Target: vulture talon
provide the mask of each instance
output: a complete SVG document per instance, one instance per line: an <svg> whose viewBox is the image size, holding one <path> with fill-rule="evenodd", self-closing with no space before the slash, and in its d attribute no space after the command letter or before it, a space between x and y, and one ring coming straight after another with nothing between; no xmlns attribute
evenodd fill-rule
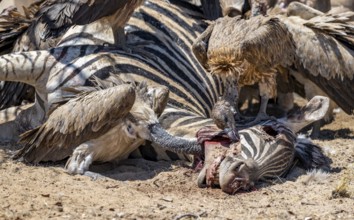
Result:
<svg viewBox="0 0 354 220"><path fill-rule="evenodd" d="M98 173L96 173L91 171L87 171L82 174L85 176L86 176L90 177L92 181L94 181L106 178L106 177Z"/></svg>

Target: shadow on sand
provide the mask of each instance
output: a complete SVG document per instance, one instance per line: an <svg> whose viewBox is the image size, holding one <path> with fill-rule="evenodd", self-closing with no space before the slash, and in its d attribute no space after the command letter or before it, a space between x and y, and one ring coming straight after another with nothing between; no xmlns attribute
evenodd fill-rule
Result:
<svg viewBox="0 0 354 220"><path fill-rule="evenodd" d="M319 140L332 140L340 138L343 139L349 139L354 140L354 136L352 131L348 128L344 128L342 129L334 130L322 129L320 133Z"/></svg>

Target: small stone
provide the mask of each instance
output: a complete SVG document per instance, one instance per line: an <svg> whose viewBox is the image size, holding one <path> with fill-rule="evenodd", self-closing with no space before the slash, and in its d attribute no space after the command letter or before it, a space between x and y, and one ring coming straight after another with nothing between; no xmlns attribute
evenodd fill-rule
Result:
<svg viewBox="0 0 354 220"><path fill-rule="evenodd" d="M173 199L169 197L163 197L165 198L161 198L161 200L168 202L173 202Z"/></svg>
<svg viewBox="0 0 354 220"><path fill-rule="evenodd" d="M116 213L115 216L115 217L122 218L126 215L125 214L124 212L118 212L120 213Z"/></svg>

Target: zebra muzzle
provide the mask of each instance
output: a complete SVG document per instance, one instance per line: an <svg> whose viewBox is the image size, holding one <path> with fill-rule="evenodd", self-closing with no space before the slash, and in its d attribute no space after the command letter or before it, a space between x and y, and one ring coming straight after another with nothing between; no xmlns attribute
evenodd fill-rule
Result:
<svg viewBox="0 0 354 220"><path fill-rule="evenodd" d="M240 190L242 190L240 189L246 190L252 185L252 181L250 181L250 176L248 172L249 169L247 163L242 160L237 159L235 160L234 158L227 156L221 163L219 167L219 178L220 188L221 188L223 192L230 194L234 194Z"/></svg>

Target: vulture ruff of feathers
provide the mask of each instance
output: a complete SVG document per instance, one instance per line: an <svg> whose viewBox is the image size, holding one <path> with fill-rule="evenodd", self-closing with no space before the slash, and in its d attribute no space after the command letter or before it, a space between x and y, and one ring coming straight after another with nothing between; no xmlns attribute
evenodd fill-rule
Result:
<svg viewBox="0 0 354 220"><path fill-rule="evenodd" d="M254 65L257 70L266 72L270 71L273 67L279 65L282 61L286 65L291 63L293 59L292 53L284 55L284 54L275 53L274 51L283 51L289 49L288 51L293 51L295 46L287 31L285 26L281 23L277 17L268 17L258 16L248 20L240 19L240 17L231 18L227 17L218 20L212 33L209 42L207 55L210 68L218 64L213 60L221 60L219 57L227 56L232 57L236 65L241 63L245 60ZM267 47L261 46L257 47L254 45L267 45ZM229 48L226 50L223 48Z"/></svg>

